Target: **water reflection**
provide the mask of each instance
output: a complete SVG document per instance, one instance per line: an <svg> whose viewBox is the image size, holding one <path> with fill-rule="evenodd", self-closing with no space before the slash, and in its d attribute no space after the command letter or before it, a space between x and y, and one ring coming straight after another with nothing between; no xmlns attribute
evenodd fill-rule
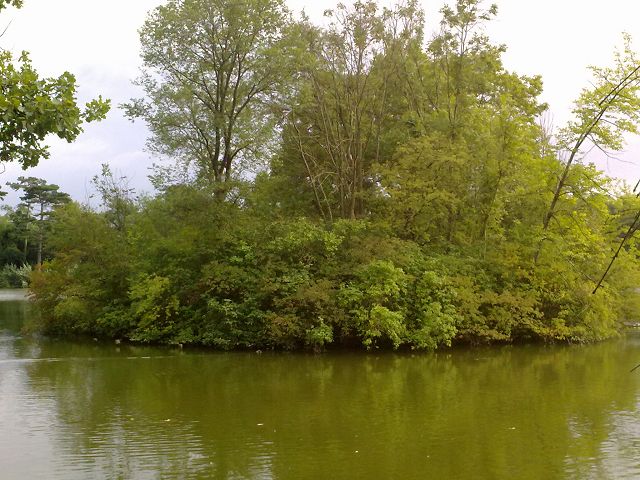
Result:
<svg viewBox="0 0 640 480"><path fill-rule="evenodd" d="M317 356L285 354L224 354L24 338L16 336L16 318L29 312L12 302L0 304L0 331L0 357L0 463L11 478L241 478L262 479L387 478L528 479L551 478L639 478L640 466L636 452L640 439L638 374L628 372L640 359L640 344L637 337L591 346L557 347L536 346L491 348L422 355L367 355L348 353Z"/></svg>

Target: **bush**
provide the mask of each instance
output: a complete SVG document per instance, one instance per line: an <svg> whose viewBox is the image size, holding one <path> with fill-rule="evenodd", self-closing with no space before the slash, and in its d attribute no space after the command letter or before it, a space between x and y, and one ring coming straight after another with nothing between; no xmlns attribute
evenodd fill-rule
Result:
<svg viewBox="0 0 640 480"><path fill-rule="evenodd" d="M18 266L11 264L7 264L0 271L0 288L28 288L32 270L30 266L25 264Z"/></svg>

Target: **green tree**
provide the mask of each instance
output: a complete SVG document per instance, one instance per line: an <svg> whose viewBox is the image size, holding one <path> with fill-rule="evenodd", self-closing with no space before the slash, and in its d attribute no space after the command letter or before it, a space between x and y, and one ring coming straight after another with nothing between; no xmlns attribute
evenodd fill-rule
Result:
<svg viewBox="0 0 640 480"><path fill-rule="evenodd" d="M300 24L309 54L301 58L301 78L284 131L283 155L288 155L295 166L285 165L286 174L302 177L312 193L317 212L327 220L340 217L353 219L365 216L368 212L367 202L376 190L372 167L385 159L395 145L392 133L401 116L403 103L393 93L399 67L403 62L407 49L421 41L423 15L414 1L394 9L380 9L374 1L357 1L350 8L342 4L324 14L330 19L326 28L318 28L304 22Z"/></svg>
<svg viewBox="0 0 640 480"><path fill-rule="evenodd" d="M22 254L21 262L26 263L30 263L30 258L29 251L32 240L34 236L34 226L28 207L23 204L18 204L15 208L7 207L8 215L16 236L17 236L20 250Z"/></svg>
<svg viewBox="0 0 640 480"><path fill-rule="evenodd" d="M104 210L98 212L70 203L54 215L48 243L56 254L33 278L32 285L46 330L126 337L132 341L199 344L221 348L324 348L330 344L399 348L434 349L457 342L590 341L617 335L620 320L637 312L640 265L637 240L627 239L600 295L590 294L597 278L623 233L636 228L638 198L582 160L587 143L617 149L625 133L637 129L637 63L628 48L611 69L596 69L597 84L583 92L576 108L576 121L554 137L540 125L542 80L507 71L501 62L505 46L491 44L482 28L498 13L478 0L458 0L444 9L440 32L425 46L422 41L422 14L413 0L386 10L369 1L336 8L322 28L306 20L289 26L282 4L261 0L234 3L199 0L173 0L153 12L143 29L147 99L129 104L129 114L140 114L151 126L156 150L181 160L156 176L162 187L156 196L133 201L129 188L106 167L95 182ZM260 81L290 71L290 92L277 99L287 108L276 149L261 149L272 170L239 180L242 165L270 135L261 135L269 121L263 108L275 106L281 79ZM15 230L7 229L7 240L22 232L24 205L11 217ZM162 178L179 178L189 161L202 183L191 179L163 183ZM567 163L558 152L576 150ZM214 184L215 196L201 184Z"/></svg>
<svg viewBox="0 0 640 480"><path fill-rule="evenodd" d="M101 174L93 177L92 182L97 191L100 196L101 201L101 205L105 210L106 217L110 224L117 230L121 232L125 231L128 219L136 210L136 205L134 197L134 189L129 186L128 180L125 176L115 177L108 164L103 164Z"/></svg>
<svg viewBox="0 0 640 480"><path fill-rule="evenodd" d="M29 220L35 227L37 246L37 258L36 262L39 269L42 264L42 256L46 230L48 222L55 208L70 201L70 196L63 192L59 191L59 186L52 184L48 184L45 180L33 177L26 177L20 176L17 182L7 183L13 190L20 190L23 192L20 198L26 215Z"/></svg>
<svg viewBox="0 0 640 480"><path fill-rule="evenodd" d="M392 160L382 167L380 173L388 205L393 210L382 213L400 234L419 242L427 242L447 248L453 246L480 246L485 253L491 244L504 239L504 222L510 217L505 205L515 206L525 199L539 196L541 175L544 164L537 141L538 133L537 117L546 107L537 100L543 86L538 77L521 77L505 70L500 59L505 48L492 45L482 31L483 25L495 15L495 8L484 11L477 0L459 0L453 8L445 7L440 33L430 42L426 51L410 50L402 84L407 107L405 117L413 134L398 146Z"/></svg>
<svg viewBox="0 0 640 480"><path fill-rule="evenodd" d="M48 147L43 141L48 134L53 134L71 143L82 131L82 123L104 118L109 108L109 102L99 99L88 103L83 111L78 107L76 101L76 81L74 76L67 71L57 78L40 78L30 61L27 53L23 52L16 64L11 54L7 51L0 51L0 76L3 86L0 96L0 118L2 122L0 128L0 161L6 162L17 161L24 169L37 165L40 159L49 157Z"/></svg>
<svg viewBox="0 0 640 480"><path fill-rule="evenodd" d="M282 0L249 0L229 2L224 0L171 0L151 12L140 32L144 65L143 74L136 82L145 90L146 99L136 99L124 106L129 118L143 118L152 134L148 144L150 150L161 155L167 155L195 168L200 180L214 184L219 190L234 177L253 167L273 136L273 117L270 110L279 87L288 77L284 62L287 58L285 31L290 18Z"/></svg>
<svg viewBox="0 0 640 480"><path fill-rule="evenodd" d="M0 265L21 265L25 263L25 257L21 249L22 242L24 237L20 233L18 225L14 222L13 209L8 207L4 208L5 213L0 218Z"/></svg>
<svg viewBox="0 0 640 480"><path fill-rule="evenodd" d="M558 134L557 152L563 160L564 166L557 182L551 202L543 220L543 232L546 233L557 210L558 201L565 190L574 163L582 162L590 149L595 147L608 154L622 149L625 142L624 136L629 133L637 134L640 120L640 63L631 47L631 37L624 35L624 50L615 54L615 66L606 68L590 67L595 81L591 88L583 90L575 103L574 112L575 119L571 121ZM542 242L547 238L543 236L536 252L536 261L542 247Z"/></svg>
<svg viewBox="0 0 640 480"><path fill-rule="evenodd" d="M0 0L0 10L5 8L8 6L13 6L17 8L21 7L23 3L23 0Z"/></svg>

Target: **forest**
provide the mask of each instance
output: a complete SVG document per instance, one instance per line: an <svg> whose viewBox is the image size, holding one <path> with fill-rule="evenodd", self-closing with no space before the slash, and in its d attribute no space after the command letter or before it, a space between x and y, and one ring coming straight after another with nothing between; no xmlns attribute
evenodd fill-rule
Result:
<svg viewBox="0 0 640 480"><path fill-rule="evenodd" d="M40 314L34 329L48 333L162 344L196 345L224 349L323 349L336 347L430 350L459 343L596 341L617 335L625 323L638 321L640 274L636 232L640 202L632 188L603 174L589 160L590 151L613 155L637 129L640 118L640 65L627 36L607 67L591 67L592 82L576 94L571 121L557 129L549 126L549 107L540 101L543 79L507 71L501 60L507 46L492 44L484 29L499 14L496 7L477 0L459 0L443 8L441 24L429 26L417 0L406 0L390 8L365 0L327 10L322 23L294 17L282 0L170 0L150 13L140 31L143 69L136 82L145 94L121 106L131 120L144 122L149 128L148 150L159 160L150 175L155 192L141 195L131 189L125 176L106 165L93 181L99 206L82 205L43 180L25 176L9 187L21 192L21 203L0 217L1 282L16 287L27 281ZM99 120L109 105L100 98L62 125L75 135L74 122ZM614 255L615 263L594 292Z"/></svg>

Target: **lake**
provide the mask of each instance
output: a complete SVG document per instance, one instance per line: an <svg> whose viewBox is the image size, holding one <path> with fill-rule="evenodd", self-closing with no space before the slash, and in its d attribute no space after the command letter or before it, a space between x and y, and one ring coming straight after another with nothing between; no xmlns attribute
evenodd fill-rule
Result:
<svg viewBox="0 0 640 480"><path fill-rule="evenodd" d="M32 310L19 293L0 290L0 478L7 479L417 479L640 479L640 370L629 372L640 360L640 336L633 334L618 340L587 346L503 346L413 354L346 352L317 355L277 353L226 353L60 340L22 336L19 329Z"/></svg>

